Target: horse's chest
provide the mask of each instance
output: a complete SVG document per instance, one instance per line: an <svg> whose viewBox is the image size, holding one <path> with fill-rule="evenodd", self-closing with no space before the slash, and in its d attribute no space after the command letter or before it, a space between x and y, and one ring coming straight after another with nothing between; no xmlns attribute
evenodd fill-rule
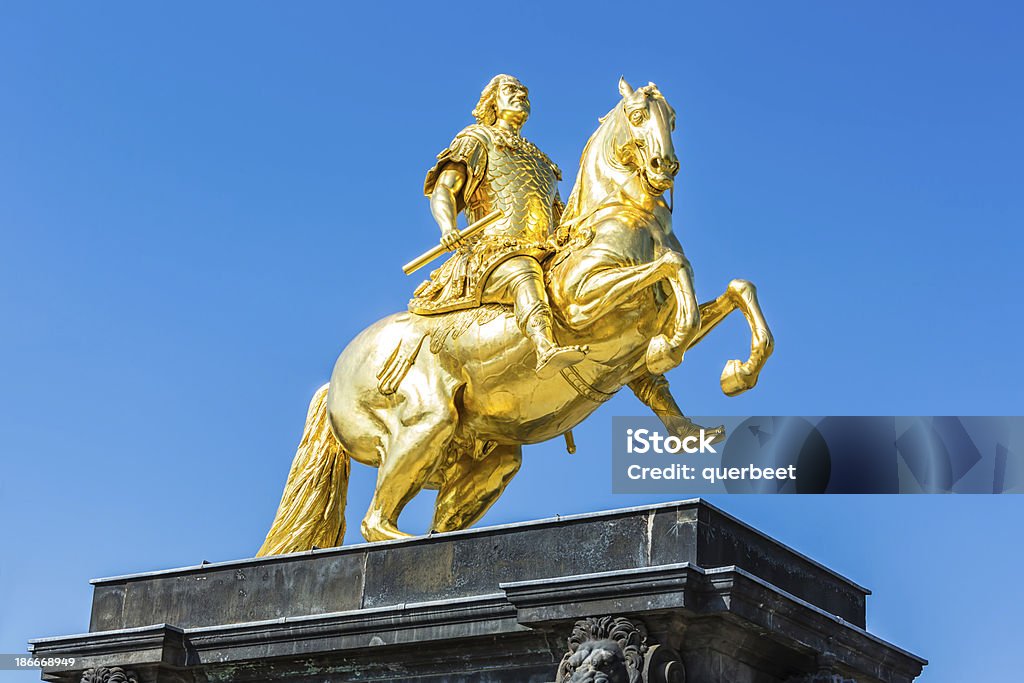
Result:
<svg viewBox="0 0 1024 683"><path fill-rule="evenodd" d="M601 225L593 246L617 261L617 265L626 267L639 266L651 263L656 258L657 244L649 230L642 230L627 222L620 220L611 220Z"/></svg>

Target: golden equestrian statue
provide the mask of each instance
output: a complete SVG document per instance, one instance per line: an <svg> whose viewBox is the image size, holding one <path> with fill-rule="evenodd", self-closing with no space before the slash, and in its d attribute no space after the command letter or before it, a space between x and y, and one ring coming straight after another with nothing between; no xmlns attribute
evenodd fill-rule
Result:
<svg viewBox="0 0 1024 683"><path fill-rule="evenodd" d="M478 122L461 131L427 174L425 186L444 249L456 250L416 291L407 311L387 316L359 334L341 353L329 382L315 393L277 514L259 556L342 545L350 459L379 468L375 493L360 529L369 542L407 537L396 526L403 507L422 489L438 490L431 530L441 532L465 529L481 518L520 468L522 446L564 436L625 385L675 434L686 436L698 429L677 406L663 374L681 363L684 354L735 309L742 312L752 331L749 359L727 361L721 380L722 391L731 396L753 388L774 344L751 283L734 279L720 297L698 306L693 289L692 270L671 227L671 209L664 198L680 168L671 137L676 114L654 84L635 89L620 78L620 98L585 146L575 184L563 210L558 196L558 167L519 133L530 112L528 90L514 77L499 74L487 85L473 114ZM460 232L455 225L459 210L475 225Z"/></svg>

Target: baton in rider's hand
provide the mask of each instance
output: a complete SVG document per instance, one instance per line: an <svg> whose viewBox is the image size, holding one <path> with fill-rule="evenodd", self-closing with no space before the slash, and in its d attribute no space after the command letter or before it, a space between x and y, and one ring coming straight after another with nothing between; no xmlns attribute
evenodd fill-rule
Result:
<svg viewBox="0 0 1024 683"><path fill-rule="evenodd" d="M473 236L502 216L501 210L495 209L477 221L460 231L453 230L442 237L441 243L404 265L403 270L407 275L414 272L444 253L451 250L459 243Z"/></svg>

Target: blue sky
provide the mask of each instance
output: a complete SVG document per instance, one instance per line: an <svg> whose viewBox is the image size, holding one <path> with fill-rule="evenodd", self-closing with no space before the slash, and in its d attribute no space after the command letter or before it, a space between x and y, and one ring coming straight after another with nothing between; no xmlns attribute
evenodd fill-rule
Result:
<svg viewBox="0 0 1024 683"><path fill-rule="evenodd" d="M524 131L572 177L584 142L616 99L616 79L656 83L679 113L676 146L682 162L674 219L702 299L713 298L735 276L757 282L778 346L757 390L731 400L716 384L723 362L745 353L748 337L741 319L729 320L669 376L683 407L692 414L1022 414L1020 263L1024 247L1021 9L1014 3L835 2L548 4L510 7L307 3L45 4L13 1L0 6L0 445L0 652L20 652L27 638L86 631L91 577L245 557L257 549L274 512L309 400L346 342L367 324L403 306L418 279L403 276L400 265L435 242L437 234L420 187L435 154L466 123L480 89L495 72L515 73L530 87L534 113ZM1016 497L732 497L713 502L870 588L869 629L933 661L921 681L977 680L1018 671L1021 542L1024 499ZM557 442L528 449L523 470L484 522L498 523L663 500L610 494L610 417L644 412L623 393L577 430L579 453L569 458ZM373 486L373 470L354 466L348 520L353 539ZM425 529L431 501L423 494L401 519L411 532ZM33 681L35 674L0 673L6 680Z"/></svg>

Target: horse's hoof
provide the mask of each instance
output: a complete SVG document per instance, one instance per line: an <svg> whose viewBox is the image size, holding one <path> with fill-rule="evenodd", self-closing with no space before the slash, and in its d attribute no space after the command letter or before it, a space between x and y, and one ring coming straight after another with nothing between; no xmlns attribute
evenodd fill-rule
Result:
<svg viewBox="0 0 1024 683"><path fill-rule="evenodd" d="M371 543L380 541L395 540L412 537L411 535L400 531L394 524L380 520L376 520L372 521L364 519L361 525L361 531L364 539Z"/></svg>
<svg viewBox="0 0 1024 683"><path fill-rule="evenodd" d="M728 396L735 396L753 388L756 384L758 380L758 375L745 370L741 361L735 359L728 361L722 373L720 382L723 392Z"/></svg>
<svg viewBox="0 0 1024 683"><path fill-rule="evenodd" d="M678 366L682 361L682 353L679 353L677 359L676 354L665 335L660 334L651 339L646 352L645 361L648 371L655 375L661 375Z"/></svg>
<svg viewBox="0 0 1024 683"><path fill-rule="evenodd" d="M565 347L554 347L539 357L536 368L536 374L541 379L548 379L555 376L563 369L581 362L589 350L588 346L569 346Z"/></svg>

